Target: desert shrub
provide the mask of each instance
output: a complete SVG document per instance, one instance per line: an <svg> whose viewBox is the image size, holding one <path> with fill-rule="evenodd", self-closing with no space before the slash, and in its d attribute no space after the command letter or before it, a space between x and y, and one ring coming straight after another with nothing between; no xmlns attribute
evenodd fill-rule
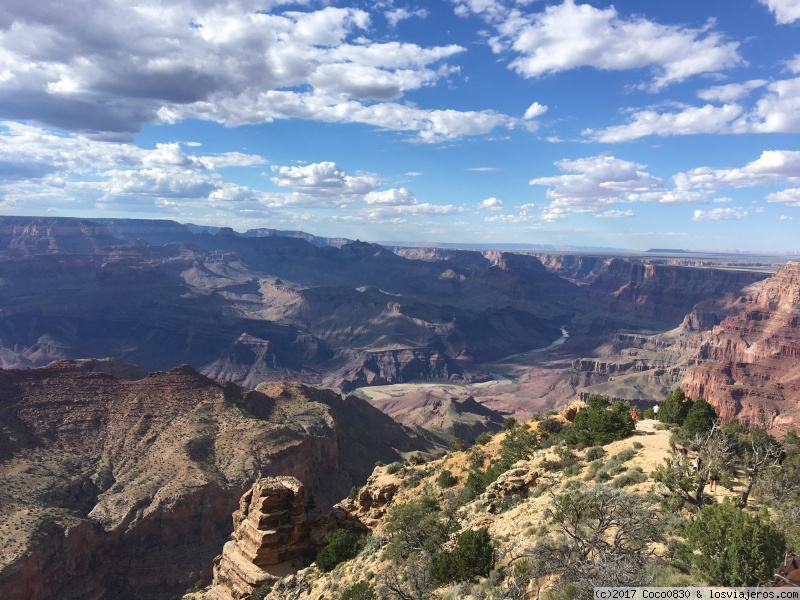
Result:
<svg viewBox="0 0 800 600"><path fill-rule="evenodd" d="M634 441L632 446L634 450L638 450L644 448L644 444L640 443L642 442Z"/></svg>
<svg viewBox="0 0 800 600"><path fill-rule="evenodd" d="M404 478L402 485L406 488L415 488L420 484L427 474L426 470L413 470L408 476Z"/></svg>
<svg viewBox="0 0 800 600"><path fill-rule="evenodd" d="M693 402L691 399L687 398L681 388L677 388L669 393L667 397L661 405L658 414L658 420L662 423L673 423L678 425L682 425Z"/></svg>
<svg viewBox="0 0 800 600"><path fill-rule="evenodd" d="M350 490L348 495L348 499L352 500L356 500L358 496L359 490L360 489L356 486L352 486Z"/></svg>
<svg viewBox="0 0 800 600"><path fill-rule="evenodd" d="M541 461L540 466L543 470L550 472L555 472L561 470L559 461L546 459Z"/></svg>
<svg viewBox="0 0 800 600"><path fill-rule="evenodd" d="M420 453L416 453L411 455L408 460L410 464L419 466L420 465L425 464L426 460L424 456Z"/></svg>
<svg viewBox="0 0 800 600"><path fill-rule="evenodd" d="M655 419L655 413L653 409L654 408L647 408L641 412L641 419Z"/></svg>
<svg viewBox="0 0 800 600"><path fill-rule="evenodd" d="M465 451L468 447L467 443L464 440L457 437L453 437L448 443L449 451L452 452Z"/></svg>
<svg viewBox="0 0 800 600"><path fill-rule="evenodd" d="M537 446L537 441L536 434L525 427L514 427L510 431L500 443L500 459L501 467L504 471L511 467L514 463L520 460L529 460Z"/></svg>
<svg viewBox="0 0 800 600"><path fill-rule="evenodd" d="M518 426L518 422L516 418L512 417L508 417L504 419L502 427L502 431L508 431L512 430Z"/></svg>
<svg viewBox="0 0 800 600"><path fill-rule="evenodd" d="M458 478L454 476L450 470L444 469L437 478L437 482L440 487L444 488L448 488L454 486L458 482Z"/></svg>
<svg viewBox="0 0 800 600"><path fill-rule="evenodd" d="M696 579L687 573L685 573L669 562L661 561L653 561L647 564L647 570L652 580L651 585L655 587L686 587L698 585Z"/></svg>
<svg viewBox="0 0 800 600"><path fill-rule="evenodd" d="M268 582L256 589L248 598L248 600L262 600L269 594L273 587L273 582Z"/></svg>
<svg viewBox="0 0 800 600"><path fill-rule="evenodd" d="M782 558L785 548L784 534L770 521L766 508L760 514L752 516L726 499L724 502L703 508L696 519L686 530L688 551L687 557L698 570L714 584L726 586L754 586L771 578Z"/></svg>
<svg viewBox="0 0 800 600"><path fill-rule="evenodd" d="M636 450L632 448L626 448L618 453L612 457L612 459L623 463L628 461L632 459L636 454Z"/></svg>
<svg viewBox="0 0 800 600"><path fill-rule="evenodd" d="M641 483L647 480L647 476L640 467L635 467L630 470L618 476L612 481L610 485L615 488L621 488Z"/></svg>
<svg viewBox="0 0 800 600"><path fill-rule="evenodd" d="M718 414L715 408L703 398L700 398L694 402L688 410L682 425L687 434L690 436L710 431L712 427L718 418Z"/></svg>
<svg viewBox="0 0 800 600"><path fill-rule="evenodd" d="M475 445L484 445L492 440L492 435L488 432L483 432L475 438Z"/></svg>
<svg viewBox="0 0 800 600"><path fill-rule="evenodd" d="M564 475L568 477L573 477L578 475L582 472L584 465L578 463L570 465L563 469Z"/></svg>
<svg viewBox="0 0 800 600"><path fill-rule="evenodd" d="M348 531L340 529L328 534L325 538L326 545L318 554L315 561L317 566L324 572L332 571L336 566L342 562L355 557L358 553L362 546L362 541L359 537Z"/></svg>
<svg viewBox="0 0 800 600"><path fill-rule="evenodd" d="M585 459L588 461L594 461L600 459L604 457L606 453L604 449L600 446L592 446L587 449L585 455Z"/></svg>
<svg viewBox="0 0 800 600"><path fill-rule="evenodd" d="M603 463L602 459L597 459L588 464L587 472L584 477L585 480L588 481L595 478L595 477L602 468L603 467Z"/></svg>
<svg viewBox="0 0 800 600"><path fill-rule="evenodd" d="M386 473L392 475L398 473L403 467L402 463L396 461L391 463L387 466Z"/></svg>
<svg viewBox="0 0 800 600"><path fill-rule="evenodd" d="M486 487L493 482L519 460L526 460L530 459L534 450L537 446L537 439L535 433L523 426L516 426L509 431L500 444L500 456L483 470L483 465L486 456L484 452L473 448L469 459L470 468L462 495L462 502L469 502L485 491Z"/></svg>
<svg viewBox="0 0 800 600"><path fill-rule="evenodd" d="M339 600L374 600L377 598L375 590L369 583L362 581L345 588L339 596Z"/></svg>
<svg viewBox="0 0 800 600"><path fill-rule="evenodd" d="M387 513L386 531L391 537L385 552L386 558L405 558L414 552L424 550L431 552L436 551L447 538L449 531L449 526L440 520L441 510L437 500L430 496L422 496L419 498L394 507Z"/></svg>
<svg viewBox="0 0 800 600"><path fill-rule="evenodd" d="M467 530L460 535L456 547L451 551L443 551L434 556L431 565L431 574L436 582L442 585L448 583L473 581L478 577L487 577L493 566L493 548L491 539L486 528L482 528L478 530Z"/></svg>
<svg viewBox="0 0 800 600"><path fill-rule="evenodd" d="M563 471L565 472L570 468L577 465L578 459L570 449L566 447L558 447L555 452L557 456L557 460L545 460L541 462L541 467L548 471ZM580 467L578 464L578 470L572 473L580 472Z"/></svg>
<svg viewBox="0 0 800 600"><path fill-rule="evenodd" d="M549 435L556 435L560 433L563 428L563 424L559 421L551 417L549 417L539 422L538 429L543 432Z"/></svg>
<svg viewBox="0 0 800 600"><path fill-rule="evenodd" d="M601 396L593 395L587 401L589 408L578 411L572 427L566 433L564 439L571 447L602 445L631 436L636 426L631 417L628 405L620 402L616 402L610 405L607 399Z"/></svg>
<svg viewBox="0 0 800 600"><path fill-rule="evenodd" d="M626 471L627 467L620 461L616 458L611 458L604 466L604 470L611 475L617 475Z"/></svg>

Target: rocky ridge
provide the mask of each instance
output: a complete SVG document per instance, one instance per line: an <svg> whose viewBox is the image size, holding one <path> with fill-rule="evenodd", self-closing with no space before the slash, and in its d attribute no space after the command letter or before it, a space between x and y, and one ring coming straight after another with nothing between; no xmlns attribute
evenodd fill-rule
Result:
<svg viewBox="0 0 800 600"><path fill-rule="evenodd" d="M319 507L329 506L371 473L376 460L395 461L402 453L423 449L423 441L362 400L297 384L269 383L252 390L209 379L187 366L144 376L137 368L114 361L74 361L31 370L0 370L0 474L5 482L0 492L0 597L42 599L126 598L135 593L137 598L163 600L164 594L182 591L197 579L209 579L211 561L230 531L230 515L244 490L263 476L292 475L305 481Z"/></svg>
<svg viewBox="0 0 800 600"><path fill-rule="evenodd" d="M329 574L312 565L280 578L266 596L267 600L313 600L337 597L337 592L358 581L368 581L379 588L389 562L382 554L388 535L385 529L387 509L401 506L424 495L434 497L444 505L454 501L467 475L470 459L469 452L455 452L442 459L416 466L408 465L390 475L385 467L377 467L365 486L359 490L355 498L342 501L334 509L342 523L346 514L349 522L367 526L370 537L366 547L356 558L346 562ZM560 493L575 487L572 476L545 466L558 457L552 450L538 451L532 459L517 461L476 499L456 508L450 518L458 522L462 530L486 527L498 546L494 554L500 563L506 565L526 551L546 527L552 495L544 490ZM640 468L648 475L671 453L668 430L655 431L652 422L643 422L635 439L643 444L640 450L633 450L631 438L612 443L604 448L607 456L626 450L630 453L624 469ZM482 587L502 594L509 584L511 568L497 570L504 575ZM496 457L505 433L500 433L480 449L489 458ZM577 401L552 418L565 423L573 418L583 404ZM432 597L440 597L447 592L454 598L467 592L463 586L443 586ZM444 487L437 482L444 470L451 472L458 482L455 487ZM222 581L216 580L205 592L208 598L227 597L214 595ZM539 424L534 422L520 425L535 431ZM653 485L649 482L637 486L643 493ZM183 600L197 600L199 595L190 595Z"/></svg>

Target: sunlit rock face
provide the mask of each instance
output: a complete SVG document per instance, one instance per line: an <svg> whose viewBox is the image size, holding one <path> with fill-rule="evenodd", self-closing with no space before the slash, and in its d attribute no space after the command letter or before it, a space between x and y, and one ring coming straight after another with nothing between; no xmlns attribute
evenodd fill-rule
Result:
<svg viewBox="0 0 800 600"><path fill-rule="evenodd" d="M288 382L262 383L256 391L208 378L186 365L167 372L147 374L131 365L112 360L61 361L36 369L0 370L0 517L0 598L81 600L86 598L159 600L183 592L198 580L210 581L213 561L232 531L230 517L245 490L262 477L293 476L304 480L318 507L329 507L367 479L377 459L388 463L401 458L396 448L406 452L424 449L407 430L361 399Z"/></svg>
<svg viewBox="0 0 800 600"><path fill-rule="evenodd" d="M797 427L800 420L800 262L790 262L764 283L748 297L742 298L743 308L738 314L728 317L710 332L705 333L698 354L699 365L689 370L683 382L683 388L690 397L703 397L717 407L723 419L737 419L751 426L761 427L779 435Z"/></svg>
<svg viewBox="0 0 800 600"><path fill-rule="evenodd" d="M210 600L238 600L249 597L255 590L267 583L273 583L288 572L296 571L302 564L303 554L311 547L305 510L306 495L304 486L298 479L291 477L261 478L242 496L238 510L233 513L234 528L231 541L225 544L222 554L215 560L213 584L204 594Z"/></svg>

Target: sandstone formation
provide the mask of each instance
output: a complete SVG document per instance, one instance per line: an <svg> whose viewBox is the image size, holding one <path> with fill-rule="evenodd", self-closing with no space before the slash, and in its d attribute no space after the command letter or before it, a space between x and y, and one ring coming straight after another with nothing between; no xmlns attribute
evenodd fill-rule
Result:
<svg viewBox="0 0 800 600"><path fill-rule="evenodd" d="M318 507L328 507L369 476L376 460L398 461L400 453L422 449L419 439L362 400L296 384L271 383L252 391L227 382L213 381L187 366L142 377L137 368L112 361L59 362L33 370L0 370L0 499L0 597L23 600L104 598L110 600L133 597L157 600L185 590L199 579L209 580L212 561L230 532L230 514L251 482L265 476L292 475L306 481Z"/></svg>
<svg viewBox="0 0 800 600"><path fill-rule="evenodd" d="M233 539L225 544L222 555L215 559L213 584L202 594L192 594L185 598L192 598L204 596L209 600L243 600L264 584L273 583L289 572L295 572L302 564L304 554L310 547L305 508L305 491L301 481L291 477L259 479L241 498L238 510L233 513Z"/></svg>
<svg viewBox="0 0 800 600"><path fill-rule="evenodd" d="M684 390L691 398L703 397L717 407L724 420L735 418L748 425L765 428L779 436L800 425L800 262L790 262L741 301L742 310L737 314L728 317L704 336L696 357L700 364L689 370L683 383Z"/></svg>

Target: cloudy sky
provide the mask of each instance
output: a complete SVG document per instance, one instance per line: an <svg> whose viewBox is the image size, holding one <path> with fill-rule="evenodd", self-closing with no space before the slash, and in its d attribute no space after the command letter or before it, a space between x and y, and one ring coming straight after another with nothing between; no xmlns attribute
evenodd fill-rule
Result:
<svg viewBox="0 0 800 600"><path fill-rule="evenodd" d="M4 0L0 5L0 210L1 214L165 218L201 224L305 230L318 235L377 240L544 243L641 249L654 247L771 251L800 249L800 0L695 0L651 1L440 0L431 2L332 0Z"/></svg>

